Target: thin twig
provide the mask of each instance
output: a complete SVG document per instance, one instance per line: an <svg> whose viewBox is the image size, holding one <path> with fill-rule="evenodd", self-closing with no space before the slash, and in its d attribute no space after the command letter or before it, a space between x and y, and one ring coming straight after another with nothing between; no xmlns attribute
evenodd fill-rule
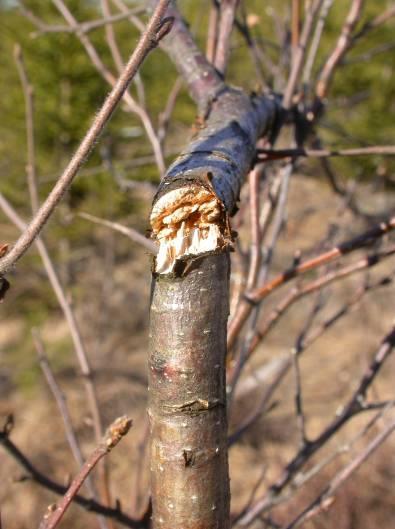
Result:
<svg viewBox="0 0 395 529"><path fill-rule="evenodd" d="M258 515L266 510L270 507L281 492L290 482L292 478L307 461L345 424L353 417L357 414L366 411L364 404L367 391L395 346L395 327L393 327L383 340L373 359L363 375L351 397L341 411L322 432L317 438L309 442L297 453L284 470L282 475L254 505L246 512L239 515L237 520L240 525L244 527L249 525Z"/></svg>
<svg viewBox="0 0 395 529"><path fill-rule="evenodd" d="M21 46L19 44L14 47L14 56L18 71L23 91L25 102L27 153L27 162L26 169L29 192L31 199L31 206L33 214L38 210L39 202L36 181L35 143L34 136L34 90L29 80L24 62Z"/></svg>
<svg viewBox="0 0 395 529"><path fill-rule="evenodd" d="M305 521L310 519L323 510L326 510L333 502L333 495L351 476L372 454L395 430L395 419L393 419L382 432L373 439L364 450L363 450L334 477L325 488L310 504L305 510L301 513L289 524L284 529L294 529L299 526Z"/></svg>
<svg viewBox="0 0 395 529"><path fill-rule="evenodd" d="M380 224L360 235L350 240L344 242L316 257L290 268L277 276L262 286L244 294L244 298L240 303L234 317L229 325L228 334L228 350L234 345L237 336L256 303L258 303L275 289L299 275L334 260L355 250L366 246L395 228L395 216Z"/></svg>
<svg viewBox="0 0 395 529"><path fill-rule="evenodd" d="M315 29L311 44L306 61L303 73L303 81L306 86L311 80L312 71L315 60L317 54L323 31L328 14L334 0L324 0L320 12L317 23Z"/></svg>
<svg viewBox="0 0 395 529"><path fill-rule="evenodd" d="M67 404L66 398L64 394L56 380L48 360L42 340L37 330L32 331L33 340L38 356L40 366L57 405L64 425L66 438L69 444L72 453L78 465L81 466L84 464L84 458L74 429L72 423L72 421ZM90 494L94 497L95 496L95 492L92 480L89 475L86 481Z"/></svg>
<svg viewBox="0 0 395 529"><path fill-rule="evenodd" d="M177 98L182 88L183 84L183 79L179 76L174 83L170 91L163 111L159 115L159 121L157 134L160 141L163 145L169 126L171 117L177 101Z"/></svg>
<svg viewBox="0 0 395 529"><path fill-rule="evenodd" d="M65 396L58 384L50 366L41 337L36 329L33 329L32 332L34 345L37 351L40 366L56 402L64 425L66 438L68 442L74 458L79 466L83 466L84 462L84 458L74 429ZM91 475L86 477L85 484L90 494L93 499L97 500L97 495ZM103 529L109 528L106 520L99 514L98 519L99 526Z"/></svg>
<svg viewBox="0 0 395 529"><path fill-rule="evenodd" d="M38 470L30 461L26 455L20 450L10 438L12 426L12 417L10 417L2 429L0 429L0 443L15 461L19 464L32 480L41 486L59 495L63 495L67 492L68 488L51 479ZM92 499L76 494L73 498L73 502L79 505L88 511L100 514L113 519L123 525L132 529L147 529L145 524L137 520L132 519L126 514L120 510L118 506L114 508L105 506Z"/></svg>
<svg viewBox="0 0 395 529"><path fill-rule="evenodd" d="M206 51L206 55L207 59L210 63L214 63L216 52L218 35L219 13L219 4L218 0L211 0L210 14L209 17L207 38Z"/></svg>
<svg viewBox="0 0 395 529"><path fill-rule="evenodd" d="M105 32L106 40L116 67L119 74L123 71L124 67L124 62L119 48L117 44L113 24L111 23L105 25ZM111 19L111 13L108 0L101 0L101 8L103 12L104 18Z"/></svg>
<svg viewBox="0 0 395 529"><path fill-rule="evenodd" d="M96 439L100 439L102 432L102 424L96 391L93 381L92 372L86 349L84 344L82 338L77 319L72 307L62 286L58 275L48 252L46 246L41 237L37 237L34 241L37 247L49 280L64 315L69 328L76 355L81 371L94 426ZM23 232L27 229L27 226L4 197L0 193L0 207L8 218Z"/></svg>
<svg viewBox="0 0 395 529"><path fill-rule="evenodd" d="M87 213L82 212L77 215L94 223L105 226L121 233L142 246L152 254L156 254L158 250L157 246L152 240L148 239L141 234L136 230L132 228L127 227L119 223L100 218Z"/></svg>
<svg viewBox="0 0 395 529"><path fill-rule="evenodd" d="M65 495L58 505L55 511L50 511L44 518L42 524L42 529L53 529L57 526L79 490L90 473L102 458L110 452L128 432L132 424L132 420L125 416L117 419L113 422L107 431L101 443L88 458L77 475L72 482Z"/></svg>
<svg viewBox="0 0 395 529"><path fill-rule="evenodd" d="M171 0L160 0L159 4L149 22L146 31L142 36L125 69L107 98L79 147L54 187L41 207L8 254L0 260L0 274L6 273L22 256L30 247L35 239L42 229L73 180L79 169L87 158L126 90L131 80L150 51L154 49L171 28L171 22L167 19L161 20Z"/></svg>
<svg viewBox="0 0 395 529"><path fill-rule="evenodd" d="M251 233L250 252L250 260L246 286L249 290L255 285L259 270L262 254L260 246L261 238L261 234L259 221L260 217L260 183L264 168L263 164L259 164L250 171L249 178L249 195L250 217L250 229Z"/></svg>
<svg viewBox="0 0 395 529"><path fill-rule="evenodd" d="M75 33L78 38L85 49L92 63L100 74L113 89L116 84L117 80L103 62L89 37L85 34L78 31L78 23L68 7L63 0L51 0L70 26L75 29ZM145 108L138 104L132 96L129 91L125 90L122 96L128 108L140 118L149 140L152 146L159 172L162 176L165 170L165 166L162 149L156 134L150 117ZM152 39L148 39L147 45L153 47L157 46L162 37L170 30L172 23L171 19L167 17L163 27L157 32L162 34L159 39L152 35ZM137 76L138 72L136 71L133 77Z"/></svg>
<svg viewBox="0 0 395 529"><path fill-rule="evenodd" d="M326 96L328 92L330 84L334 76L337 67L352 45L352 34L361 16L364 4L364 0L353 0L345 22L342 28L341 33L337 41L334 49L325 63L323 68L319 76L316 87L316 94L319 100L323 100Z"/></svg>
<svg viewBox="0 0 395 529"><path fill-rule="evenodd" d="M236 11L240 0L222 0L220 6L220 13L219 30L217 38L215 59L214 61L214 65L219 72L224 75L227 67L230 51L230 40L235 18Z"/></svg>
<svg viewBox="0 0 395 529"><path fill-rule="evenodd" d="M315 18L318 11L321 7L323 0L314 0L306 15L297 50L295 53L294 59L286 88L285 88L283 100L283 107L288 110L292 105L292 99L300 77L307 49L307 47L314 25Z"/></svg>
<svg viewBox="0 0 395 529"><path fill-rule="evenodd" d="M395 16L395 6L391 6L386 10L378 15L373 19L366 22L362 27L352 38L352 43L353 45L370 31L379 27Z"/></svg>
<svg viewBox="0 0 395 529"><path fill-rule="evenodd" d="M372 155L395 156L395 146L389 145L378 145L362 148L340 149L335 150L321 149L307 149L303 148L289 149L280 149L276 150L266 149L257 149L257 153L259 161L273 160L291 157L311 157L322 158L342 156L365 156Z"/></svg>
<svg viewBox="0 0 395 529"><path fill-rule="evenodd" d="M317 279L302 285L297 286L291 289L275 308L265 319L259 327L255 334L254 338L251 342L247 357L249 357L261 341L268 333L278 321L295 302L310 294L319 290L326 286L356 273L367 269L376 265L383 259L390 257L395 254L395 245L388 249L365 257L354 263L328 273Z"/></svg>
<svg viewBox="0 0 395 529"><path fill-rule="evenodd" d="M300 0L292 0L291 26L291 37L292 57L293 63L299 45L300 35L300 30L301 8L301 4Z"/></svg>
<svg viewBox="0 0 395 529"><path fill-rule="evenodd" d="M69 25L48 25L39 18L19 0L18 2L18 6L23 15L27 18L38 28L38 32L32 33L33 38L46 33L58 33L62 32L67 33L74 33L76 30ZM141 7L137 7L127 11L126 13L122 13L78 24L78 31L84 33L88 33L99 28L125 20L131 16L140 14L144 12L145 8Z"/></svg>

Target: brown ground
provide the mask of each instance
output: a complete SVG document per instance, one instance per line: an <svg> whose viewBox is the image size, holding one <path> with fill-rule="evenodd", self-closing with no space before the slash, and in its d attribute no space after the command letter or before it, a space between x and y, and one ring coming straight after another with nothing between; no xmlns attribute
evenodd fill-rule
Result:
<svg viewBox="0 0 395 529"><path fill-rule="evenodd" d="M146 361L149 288L149 260L144 251L102 228L95 229L95 242L78 261L73 272L74 302L90 358L96 373L95 378L105 425L125 412L133 418L134 425L129 435L108 458L113 498L120 498L124 509L130 512L134 503L136 463L142 459L136 447L144 439L146 424ZM17 272L13 279L14 289L1 308L0 339L0 414L14 413L16 423L11 437L42 472L65 484L77 468L70 454L63 433L62 423L50 393L38 372L27 385L28 375L36 371L36 358L26 322L14 315L7 315L7 303L26 299L31 293ZM358 307L307 350L301 361L304 397L308 435L316 435L350 394L381 339L390 328L394 317L394 285L364 297ZM290 371L273 398L277 405L265 417L260 419L230 451L232 509L236 512L248 499L253 485L266 473L257 495L278 476L283 465L295 452L297 445L297 431L293 405L294 377ZM393 491L395 472L395 437L391 437L340 491L333 507L302 527L333 529L392 529L395 525L395 502ZM274 269L281 270L290 263L296 249L309 250L326 235L329 222L342 224L344 233L355 233L360 228L348 213L341 213L338 202L322 184L311 178L296 177L292 183L288 225L275 256ZM54 309L41 331L59 382L67 397L75 427L85 454L94 447L83 384L76 376L76 363L68 336L68 329L54 303ZM0 502L4 529L36 528L47 505L55 501L55 496L29 481L20 482L21 470L13 460L0 449ZM247 376L257 367L288 354L312 304L312 300L305 299L298 303L258 350L246 371ZM291 503L273 513L273 520L281 525L292 519L325 484L330 476L350 459L349 453L340 457L298 493ZM364 276L360 274L331 288L330 295L319 319L330 314L350 298ZM371 392L375 399L394 399L395 357L390 357ZM75 507L68 514L62 526L75 529L97 527L96 518ZM368 418L366 414L355 419L322 451L314 458L314 462L357 432ZM262 387L235 405L231 422L234 427L255 404ZM368 188L361 193L372 210L392 205L395 197L381 193L372 197ZM380 277L394 268L394 257L372 270L371 277ZM113 244L116 266L112 265L105 248ZM374 427L373 434L395 414L391 412ZM277 295L263 309L263 315L279 296ZM367 443L365 439L356 445L357 450ZM256 528L265 526L257 522Z"/></svg>

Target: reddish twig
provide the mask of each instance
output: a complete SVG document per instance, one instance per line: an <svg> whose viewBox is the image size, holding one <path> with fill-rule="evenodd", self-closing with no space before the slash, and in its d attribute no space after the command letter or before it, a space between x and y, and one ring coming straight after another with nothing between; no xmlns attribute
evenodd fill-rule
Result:
<svg viewBox="0 0 395 529"><path fill-rule="evenodd" d="M383 259L394 255L395 251L395 245L386 250L373 254L362 259L352 264L328 273L317 279L303 285L292 288L283 299L276 307L266 318L259 328L251 342L247 357L248 358L256 348L261 341L290 307L295 302L310 294L327 286L332 283L343 279L351 275L376 265Z"/></svg>
<svg viewBox="0 0 395 529"><path fill-rule="evenodd" d="M301 4L300 0L292 0L291 24L291 35L292 57L296 57L296 53L299 45L300 35L300 28L301 8Z"/></svg>
<svg viewBox="0 0 395 529"><path fill-rule="evenodd" d="M125 69L107 98L90 128L70 162L43 204L8 254L0 260L0 274L6 273L22 256L30 247L53 212L55 208L72 182L79 169L87 158L126 90L130 82L149 52L157 46L159 42L170 30L171 24L168 19L162 19L170 0L161 0L150 21L145 32L142 36Z"/></svg>
<svg viewBox="0 0 395 529"><path fill-rule="evenodd" d="M7 422L0 431L0 443L11 456L23 469L33 481L48 490L60 495L64 495L68 489L64 486L56 482L49 478L41 472L32 464L28 458L15 444L10 438L10 434L12 429L13 424L12 417L8 417ZM133 529L146 529L146 525L139 521L131 518L120 510L119 505L115 508L107 507L101 504L96 501L77 494L73 495L73 502L79 505L88 511L100 514L113 519L126 527Z"/></svg>
<svg viewBox="0 0 395 529"><path fill-rule="evenodd" d="M119 418L114 421L107 431L101 443L88 458L77 475L72 482L63 498L58 504L56 510L50 509L48 513L43 520L40 529L53 529L57 526L76 495L86 479L101 459L111 451L128 432L132 424L132 420L125 416Z"/></svg>
<svg viewBox="0 0 395 529"><path fill-rule="evenodd" d="M395 216L390 219L378 225L364 233L350 240L344 242L317 257L308 260L287 270L262 286L244 294L244 299L241 301L234 317L230 323L228 333L228 350L232 347L237 336L256 303L258 303L275 289L299 275L316 268L331 261L369 244L376 239L384 235L395 228Z"/></svg>

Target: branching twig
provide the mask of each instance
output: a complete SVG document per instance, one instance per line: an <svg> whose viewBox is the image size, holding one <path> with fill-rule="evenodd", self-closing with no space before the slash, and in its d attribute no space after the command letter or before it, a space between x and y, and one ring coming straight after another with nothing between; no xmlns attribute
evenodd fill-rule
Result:
<svg viewBox="0 0 395 529"><path fill-rule="evenodd" d="M156 47L161 39L170 31L171 23L168 19L162 19L170 0L161 0L150 21L145 32L142 36L125 69L107 98L90 128L70 162L45 201L26 229L22 234L8 254L0 260L0 274L6 273L22 256L30 247L35 239L42 229L64 194L72 182L79 169L87 158L127 88L131 80L150 51Z"/></svg>
<svg viewBox="0 0 395 529"><path fill-rule="evenodd" d="M111 451L128 432L132 424L132 420L125 416L119 418L114 421L107 431L101 443L88 458L78 474L72 482L65 495L58 505L55 511L50 511L43 520L42 529L55 529L86 479L90 473L102 458Z"/></svg>
<svg viewBox="0 0 395 529"><path fill-rule="evenodd" d="M381 368L395 346L395 328L394 326L383 340L372 361L364 373L356 389L342 410L331 422L315 440L309 442L300 450L286 467L280 479L269 488L268 492L251 507L248 512L240 514L238 522L242 526L247 526L261 513L271 506L274 500L288 484L299 469L346 423L355 415L366 410L364 403L367 391Z"/></svg>
<svg viewBox="0 0 395 529"><path fill-rule="evenodd" d="M316 268L322 265L349 253L354 250L361 248L369 244L376 239L382 236L395 228L395 216L386 222L380 224L360 235L350 240L344 242L317 257L313 258L287 270L262 286L244 294L244 299L240 303L236 313L229 326L228 337L228 349L232 347L239 332L254 306L275 289L299 275Z"/></svg>
<svg viewBox="0 0 395 529"><path fill-rule="evenodd" d="M128 12L102 18L97 20L93 20L88 22L80 23L77 28L79 32L84 33L89 33L89 32L111 24L125 20L131 16L140 14L145 11L143 7L137 7L126 11ZM27 18L38 28L38 32L33 33L32 37L47 33L57 33L62 32L69 33L73 33L77 30L69 25L49 25L44 22L22 4L20 0L18 2L18 6L24 16Z"/></svg>
<svg viewBox="0 0 395 529"><path fill-rule="evenodd" d="M10 417L3 428L0 431L0 443L4 448L23 469L28 474L29 478L41 486L59 495L64 495L68 488L49 478L37 469L30 461L27 457L13 442L9 437L12 427L12 417ZM113 519L123 525L132 529L146 529L145 524L131 518L120 510L119 507L111 508L103 505L93 500L77 494L72 498L74 502L90 512L94 512Z"/></svg>
<svg viewBox="0 0 395 529"><path fill-rule="evenodd" d="M338 488L342 486L350 477L372 454L395 430L395 420L392 420L383 431L379 434L369 443L367 447L363 450L334 477L325 488L310 504L305 510L301 513L289 524L284 529L294 529L299 526L305 521L310 519L323 510L326 510L333 502L333 497Z"/></svg>

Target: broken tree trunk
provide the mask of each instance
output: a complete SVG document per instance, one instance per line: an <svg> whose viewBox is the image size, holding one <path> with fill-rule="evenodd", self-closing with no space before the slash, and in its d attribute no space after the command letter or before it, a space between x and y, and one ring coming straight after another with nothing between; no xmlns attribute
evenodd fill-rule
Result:
<svg viewBox="0 0 395 529"><path fill-rule="evenodd" d="M176 18L170 38L163 41L163 46L183 75L199 108L205 111L200 131L169 169L156 194L151 214L152 233L159 245L153 273L150 332L149 375L149 413L151 428L151 466L153 521L153 529L229 529L229 487L227 453L226 391L225 380L226 332L229 307L229 253L232 238L228 219L235 209L243 180L253 161L257 139L273 130L278 108L277 100L271 96L250 97L241 91L226 86L213 68L200 53L177 11L173 7L168 14Z"/></svg>

